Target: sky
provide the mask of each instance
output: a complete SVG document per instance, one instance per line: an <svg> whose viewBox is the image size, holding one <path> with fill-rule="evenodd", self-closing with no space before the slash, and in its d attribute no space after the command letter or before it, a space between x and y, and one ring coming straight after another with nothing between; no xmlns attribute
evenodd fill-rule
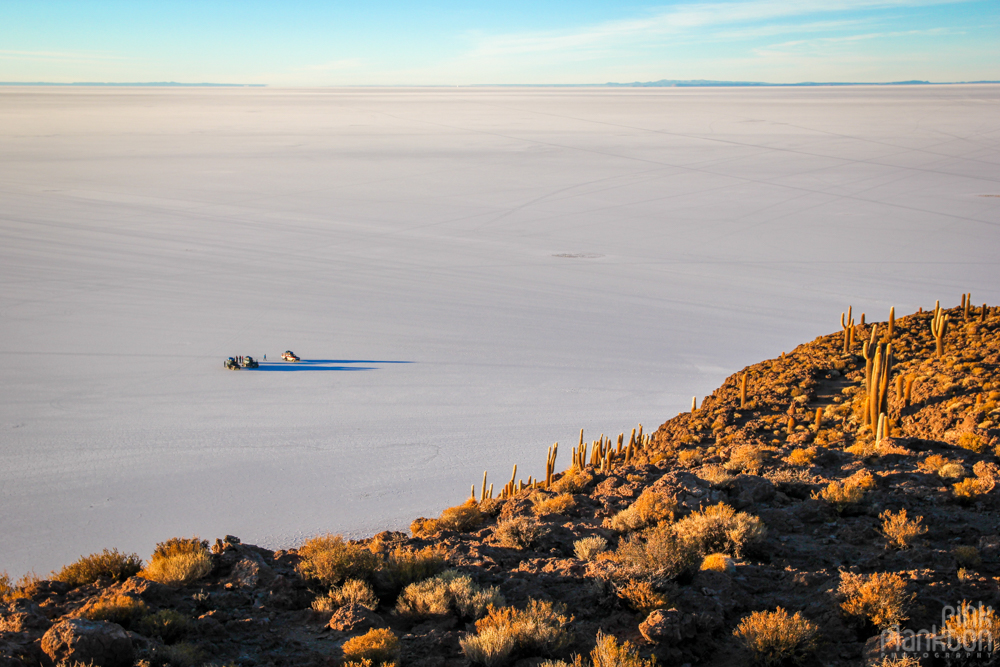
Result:
<svg viewBox="0 0 1000 667"><path fill-rule="evenodd" d="M702 2L624 3L601 0L516 0L500 3L473 3L454 0L335 2L183 2L0 0L0 81L46 82L218 82L288 86L527 84L564 84L701 79L775 82L830 81L880 82L910 80L951 81L1000 80L1000 0L747 0Z"/></svg>

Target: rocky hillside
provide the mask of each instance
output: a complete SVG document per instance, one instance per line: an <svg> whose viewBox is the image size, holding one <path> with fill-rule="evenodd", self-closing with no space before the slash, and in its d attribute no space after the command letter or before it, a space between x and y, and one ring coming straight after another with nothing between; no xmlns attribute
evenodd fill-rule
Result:
<svg viewBox="0 0 1000 667"><path fill-rule="evenodd" d="M667 421L652 434L579 444L570 454L550 454L547 480L513 481L497 493L474 487L474 498L432 519L415 519L410 535L386 532L358 542L323 535L296 549L270 552L228 536L212 545L193 539L170 539L146 562L112 551L87 557L44 580L0 581L0 667L82 662L111 667L147 666L396 664L425 667L573 665L684 665L811 664L815 665L918 664L902 654L921 640L920 664L984 664L1000 622L989 609L1000 604L1000 529L997 502L1000 379L1000 312L972 306L910 315L889 323L844 324L842 330L740 371L692 410ZM961 652L962 636L978 655Z"/></svg>

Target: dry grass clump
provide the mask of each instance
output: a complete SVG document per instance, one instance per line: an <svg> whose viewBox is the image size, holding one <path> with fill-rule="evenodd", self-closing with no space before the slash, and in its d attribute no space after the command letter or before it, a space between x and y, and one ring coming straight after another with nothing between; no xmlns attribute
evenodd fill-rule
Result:
<svg viewBox="0 0 1000 667"><path fill-rule="evenodd" d="M592 559L599 554L607 551L608 547L607 540L599 536L590 536L574 541L574 552L577 558L587 561Z"/></svg>
<svg viewBox="0 0 1000 667"><path fill-rule="evenodd" d="M832 482L814 496L833 504L837 512L841 512L849 506L860 502L867 491L875 487L875 479L868 470L861 470L840 482L836 481Z"/></svg>
<svg viewBox="0 0 1000 667"><path fill-rule="evenodd" d="M982 453L986 450L987 444L987 440L981 435L969 432L960 435L956 444L960 447L977 453Z"/></svg>
<svg viewBox="0 0 1000 667"><path fill-rule="evenodd" d="M409 584L426 579L442 571L445 567L445 549L440 546L429 546L418 550L399 547L393 548L383 560L374 574L373 579L376 588L383 597L393 598Z"/></svg>
<svg viewBox="0 0 1000 667"><path fill-rule="evenodd" d="M122 554L115 549L111 550L105 549L100 553L82 557L75 562L62 568L59 572L54 572L52 576L53 580L63 582L75 587L92 583L103 576L118 582L122 582L138 573L142 568L142 562L136 554Z"/></svg>
<svg viewBox="0 0 1000 667"><path fill-rule="evenodd" d="M977 607L964 599L957 611L945 621L944 633L949 640L951 645L960 644L963 651L970 652L991 652L1000 642L1000 621L991 607L984 607L981 601Z"/></svg>
<svg viewBox="0 0 1000 667"><path fill-rule="evenodd" d="M948 462L942 466L937 470L937 474L942 478L947 479L959 479L965 475L965 468L960 462Z"/></svg>
<svg viewBox="0 0 1000 667"><path fill-rule="evenodd" d="M478 503L475 499L470 498L463 504L445 509L438 519L418 518L411 523L410 529L415 537L428 537L444 530L450 530L460 532L467 532L480 526L484 522L483 514L480 510Z"/></svg>
<svg viewBox="0 0 1000 667"><path fill-rule="evenodd" d="M33 573L29 573L24 575L15 582L6 571L0 572L0 602L7 603L22 598L29 597L34 587L40 580L38 576Z"/></svg>
<svg viewBox="0 0 1000 667"><path fill-rule="evenodd" d="M795 466L808 466L812 464L817 454L816 448L810 448L806 449L802 448L795 448L784 460L789 464Z"/></svg>
<svg viewBox="0 0 1000 667"><path fill-rule="evenodd" d="M531 511L537 516L543 516L549 514L564 514L575 506L575 501L572 494L568 493L564 493L553 496L545 496L538 494L532 497L533 506Z"/></svg>
<svg viewBox="0 0 1000 667"><path fill-rule="evenodd" d="M501 606L505 601L494 586L483 590L474 582L470 576L454 570L448 570L432 578L408 585L397 600L396 609L400 614L419 617L444 615L453 612L462 618L477 618L485 614L489 606Z"/></svg>
<svg viewBox="0 0 1000 667"><path fill-rule="evenodd" d="M183 638L189 630L190 626L189 620L184 616L176 611L169 609L162 609L155 613L142 616L135 624L135 630L144 636L158 639L167 644L172 644Z"/></svg>
<svg viewBox="0 0 1000 667"><path fill-rule="evenodd" d="M920 462L919 467L924 471L935 474L939 474L939 471L946 465L954 463L954 461L938 454L934 454L928 456Z"/></svg>
<svg viewBox="0 0 1000 667"><path fill-rule="evenodd" d="M763 453L758 447L751 445L742 445L733 450L728 461L724 465L725 469L732 472L745 472L749 474L756 474L760 467L763 461Z"/></svg>
<svg viewBox="0 0 1000 667"><path fill-rule="evenodd" d="M460 644L464 654L472 663L482 665L499 665L505 663L516 653L534 656L555 654L568 647L573 639L568 627L573 619L567 615L561 605L532 599L524 611L512 607L490 608L487 616L476 622L476 634L461 639Z"/></svg>
<svg viewBox="0 0 1000 667"><path fill-rule="evenodd" d="M727 486L736 479L736 476L732 475L722 466L715 464L703 466L697 474L702 479L708 482L714 488L721 488Z"/></svg>
<svg viewBox="0 0 1000 667"><path fill-rule="evenodd" d="M954 548L952 552L957 563L962 566L971 567L977 567L981 565L982 561L978 549L975 547L967 545L962 545Z"/></svg>
<svg viewBox="0 0 1000 667"><path fill-rule="evenodd" d="M501 546L514 549L526 549L533 545L536 540L544 534L545 529L535 517L518 516L497 522L493 536L497 543Z"/></svg>
<svg viewBox="0 0 1000 667"><path fill-rule="evenodd" d="M780 606L774 611L757 611L742 619L733 634L751 655L756 665L773 666L791 663L800 664L815 650L817 642L818 627L802 616L801 611L791 615Z"/></svg>
<svg viewBox="0 0 1000 667"><path fill-rule="evenodd" d="M192 643L185 642L171 645L153 646L150 650L150 664L154 667L196 667L204 663L204 653L200 647Z"/></svg>
<svg viewBox="0 0 1000 667"><path fill-rule="evenodd" d="M568 493L573 494L581 492L594 480L594 476L585 470L581 470L574 467L563 474L559 479L552 483L551 490L557 494Z"/></svg>
<svg viewBox="0 0 1000 667"><path fill-rule="evenodd" d="M732 558L722 553L713 553L705 556L699 569L711 571L726 572L730 573L735 571L735 564Z"/></svg>
<svg viewBox="0 0 1000 667"><path fill-rule="evenodd" d="M644 614L648 614L654 610L667 607L669 603L668 598L655 590L649 582L631 579L625 586L618 590L618 597L625 601L634 611Z"/></svg>
<svg viewBox="0 0 1000 667"><path fill-rule="evenodd" d="M142 572L143 577L163 584L183 586L202 578L211 572L213 565L207 542L195 538L173 538L162 543L158 543L148 564Z"/></svg>
<svg viewBox="0 0 1000 667"><path fill-rule="evenodd" d="M638 577L650 576L669 579L673 578L694 566L700 556L695 547L680 537L672 525L661 524L642 533L637 533L620 543L612 559L622 566L625 574Z"/></svg>
<svg viewBox="0 0 1000 667"><path fill-rule="evenodd" d="M905 580L898 574L885 572L868 575L858 574L842 571L838 593L845 598L840 607L845 614L867 620L878 628L883 629L906 620L908 609L917 594L907 594Z"/></svg>
<svg viewBox="0 0 1000 667"><path fill-rule="evenodd" d="M121 625L124 629L129 629L133 621L148 613L148 608L143 601L127 595L117 594L106 598L101 598L79 610L78 615L83 618L98 621L109 621Z"/></svg>
<svg viewBox="0 0 1000 667"><path fill-rule="evenodd" d="M878 515L882 522L882 531L891 545L901 549L908 548L914 544L918 537L927 533L929 529L922 525L923 516L911 520L907 518L907 512L904 508L896 513L887 510Z"/></svg>
<svg viewBox="0 0 1000 667"><path fill-rule="evenodd" d="M607 526L618 532L631 532L642 529L668 519L672 519L676 506L676 499L647 487L640 495L635 502L608 520Z"/></svg>
<svg viewBox="0 0 1000 667"><path fill-rule="evenodd" d="M328 534L310 539L297 551L301 559L297 566L299 573L305 577L317 580L327 586L333 586L348 578L366 578L374 572L380 563L378 557L364 546L345 541L341 535L332 535Z"/></svg>
<svg viewBox="0 0 1000 667"><path fill-rule="evenodd" d="M673 528L681 539L692 546L699 555L720 551L740 558L747 547L763 540L766 536L766 527L759 518L744 512L738 512L725 503L718 503L703 510L693 512L676 523Z"/></svg>
<svg viewBox="0 0 1000 667"><path fill-rule="evenodd" d="M697 449L688 449L680 451L677 455L677 461L680 466L687 468L693 467L699 465L703 459L701 452Z"/></svg>
<svg viewBox="0 0 1000 667"><path fill-rule="evenodd" d="M640 657L636 648L625 639L620 645L614 635L605 635L599 631L596 644L590 655L593 667L655 667L656 663L655 657L648 659L644 659ZM578 667L577 663L583 663L579 658L573 667Z"/></svg>
<svg viewBox="0 0 1000 667"><path fill-rule="evenodd" d="M350 604L357 604L373 611L377 609L379 600L371 587L364 580L348 579L340 586L331 588L327 595L319 597L312 603L312 609L319 611L332 611L340 607Z"/></svg>
<svg viewBox="0 0 1000 667"><path fill-rule="evenodd" d="M960 502L965 503L969 503L973 502L985 493L982 480L979 478L969 478L954 484L952 488L954 497Z"/></svg>
<svg viewBox="0 0 1000 667"><path fill-rule="evenodd" d="M398 662L400 655L399 641L392 631L388 629L371 629L366 634L352 638L346 641L342 648L345 661L350 662L358 662L369 661L373 664L394 665Z"/></svg>
<svg viewBox="0 0 1000 667"><path fill-rule="evenodd" d="M873 663L872 667L920 667L920 660L912 655L908 654L902 655L885 655L878 662Z"/></svg>

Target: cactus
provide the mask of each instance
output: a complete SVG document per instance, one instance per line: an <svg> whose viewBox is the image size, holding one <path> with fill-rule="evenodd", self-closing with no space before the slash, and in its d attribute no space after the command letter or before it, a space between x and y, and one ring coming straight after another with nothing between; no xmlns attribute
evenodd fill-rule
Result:
<svg viewBox="0 0 1000 667"><path fill-rule="evenodd" d="M943 357L944 345L943 340L947 331L948 317L940 307L940 301L936 302L935 311L930 325L932 333L936 341L936 353L938 358Z"/></svg>
<svg viewBox="0 0 1000 667"><path fill-rule="evenodd" d="M903 407L907 408L911 405L912 389L913 385L917 377L912 375L907 377L904 390L903 401Z"/></svg>
<svg viewBox="0 0 1000 667"><path fill-rule="evenodd" d="M815 432L818 434L822 426L823 416L823 408L817 408L815 415Z"/></svg>
<svg viewBox="0 0 1000 667"><path fill-rule="evenodd" d="M696 412L697 408L697 397L693 395L692 399L691 408L691 413L693 414Z"/></svg>
<svg viewBox="0 0 1000 667"><path fill-rule="evenodd" d="M746 409L746 404L747 382L748 372L743 372L740 382L740 406L741 410ZM784 355L784 351L782 354Z"/></svg>
<svg viewBox="0 0 1000 667"><path fill-rule="evenodd" d="M875 441L877 445L882 439L888 435L887 430L888 425L887 420L887 415L884 413L880 413L877 422L877 429Z"/></svg>
<svg viewBox="0 0 1000 667"><path fill-rule="evenodd" d="M555 470L555 463L558 451L558 441L549 447L546 463L546 469L545 488L549 488L553 480L552 480ZM484 485L485 483L485 475L484 477Z"/></svg>
<svg viewBox="0 0 1000 667"><path fill-rule="evenodd" d="M984 303L981 310L980 315L980 322L983 323L986 321L987 313L987 305L988 304Z"/></svg>
<svg viewBox="0 0 1000 667"><path fill-rule="evenodd" d="M890 340L894 335L895 321L894 307L891 307L889 316L887 336Z"/></svg>
<svg viewBox="0 0 1000 667"><path fill-rule="evenodd" d="M841 326L844 331L843 346L843 354L848 354L849 350L849 344L851 341L854 325L854 321L851 315L852 306L851 308L850 305L845 318L845 313L842 313L841 320Z"/></svg>

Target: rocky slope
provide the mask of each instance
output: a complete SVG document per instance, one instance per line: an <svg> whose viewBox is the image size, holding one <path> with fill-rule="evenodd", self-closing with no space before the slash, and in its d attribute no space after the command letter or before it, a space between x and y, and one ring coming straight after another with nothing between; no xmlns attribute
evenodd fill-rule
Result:
<svg viewBox="0 0 1000 667"><path fill-rule="evenodd" d="M357 543L376 558L359 576L371 580L380 599L375 609L330 603L326 593L335 581L315 576L298 549L272 552L227 537L215 543L209 574L190 584L167 586L136 575L119 582L107 575L81 586L56 580L27 582L6 591L0 619L0 667L81 661L104 665L329 665L342 663L344 642L374 627L388 627L399 640L401 664L425 667L468 666L459 640L475 632L473 612L405 613L396 610L398 591L416 574L387 586L378 573L397 553L438 553L441 567L467 574L483 590L495 586L507 606L524 609L532 599L563 604L567 640L537 653L523 647L506 658L523 666L590 653L600 631L630 642L643 657L656 656L660 664L744 665L754 658L733 632L752 611L796 610L819 630L816 643L800 647L807 664L846 665L872 663L874 646L864 644L889 623L846 608L851 575L893 574L900 583L893 620L941 636L942 610L966 600L996 607L1000 601L1000 517L997 506L1000 378L1000 312L952 308L939 357L931 326L934 313L918 313L895 320L891 339L892 365L880 379L875 361L888 325L858 325L845 354L845 330L828 335L733 375L695 410L669 420L627 455L612 442L606 464L590 465L594 444L589 444L583 472L555 474L550 488L524 488L504 498L469 504L435 521L415 521L416 536L387 532ZM688 540L706 509L724 502L753 530L719 540L702 539L700 552ZM127 597L147 616L171 622L119 623L91 619L96 604ZM687 545L679 560L638 561L634 550L669 533ZM580 539L602 537L608 549L580 549ZM906 510L902 533L886 521ZM885 413L882 438L877 440L878 416ZM870 399L881 387L873 420ZM955 662L939 655L922 664ZM706 551L725 553L710 563Z"/></svg>

